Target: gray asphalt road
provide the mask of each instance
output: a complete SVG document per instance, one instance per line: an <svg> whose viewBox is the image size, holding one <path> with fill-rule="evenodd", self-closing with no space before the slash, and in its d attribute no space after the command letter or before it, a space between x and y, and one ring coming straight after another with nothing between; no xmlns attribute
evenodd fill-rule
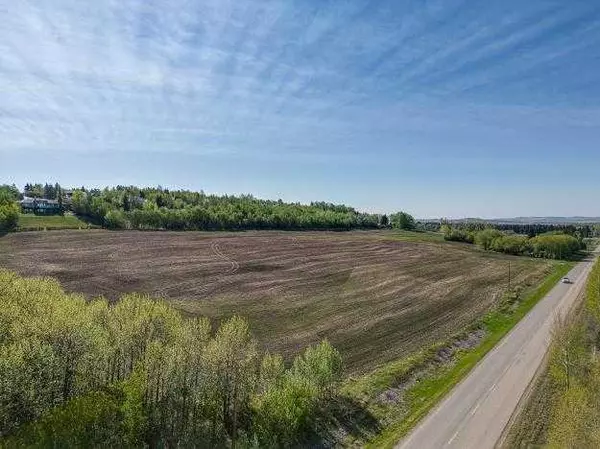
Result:
<svg viewBox="0 0 600 449"><path fill-rule="evenodd" d="M403 449L468 448L484 449L494 448L510 418L544 358L551 340L552 327L559 315L564 315L576 301L585 285L586 280L592 265L592 261L586 261L578 264L568 275L574 284L559 284L541 301L531 311L476 367L407 437L395 447Z"/></svg>

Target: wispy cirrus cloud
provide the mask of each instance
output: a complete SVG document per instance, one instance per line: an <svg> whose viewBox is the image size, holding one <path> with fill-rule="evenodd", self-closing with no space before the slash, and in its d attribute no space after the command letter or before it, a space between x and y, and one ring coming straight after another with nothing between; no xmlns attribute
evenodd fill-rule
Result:
<svg viewBox="0 0 600 449"><path fill-rule="evenodd" d="M600 125L600 82L600 6L596 2L547 0L517 1L432 0L427 2L384 0L319 1L313 0L106 0L88 3L75 0L0 1L0 155L17 152L112 153L132 152L181 153L229 158L331 161L435 157L454 147L458 160L493 154L516 157L534 133L569 135L586 153L592 153L590 130ZM550 156L561 149L549 145L544 148Z"/></svg>

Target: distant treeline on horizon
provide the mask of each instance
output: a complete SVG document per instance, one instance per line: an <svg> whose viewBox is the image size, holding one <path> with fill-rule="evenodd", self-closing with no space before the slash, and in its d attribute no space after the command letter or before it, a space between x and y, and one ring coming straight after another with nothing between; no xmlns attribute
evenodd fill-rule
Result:
<svg viewBox="0 0 600 449"><path fill-rule="evenodd" d="M565 223L561 224L539 223L501 223L492 221L478 220L474 221L458 220L438 220L432 221L420 222L420 226L424 229L431 231L438 232L445 226L450 226L451 228L468 232L476 232L491 228L510 233L532 237L547 233L562 233L583 238L600 237L600 223Z"/></svg>
<svg viewBox="0 0 600 449"><path fill-rule="evenodd" d="M437 218L419 219L420 222L429 223L443 223L445 222L453 224L478 223L485 223L497 225L560 225L595 224L600 224L600 217L584 217L578 216L576 217L525 217L503 218L495 218L491 219L487 218L463 218L457 219Z"/></svg>

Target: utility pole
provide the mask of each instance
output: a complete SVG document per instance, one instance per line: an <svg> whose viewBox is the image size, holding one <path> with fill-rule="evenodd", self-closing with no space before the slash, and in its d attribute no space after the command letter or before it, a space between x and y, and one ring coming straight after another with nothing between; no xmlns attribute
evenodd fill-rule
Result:
<svg viewBox="0 0 600 449"><path fill-rule="evenodd" d="M509 259L508 264L508 289L510 293L511 287L511 264Z"/></svg>

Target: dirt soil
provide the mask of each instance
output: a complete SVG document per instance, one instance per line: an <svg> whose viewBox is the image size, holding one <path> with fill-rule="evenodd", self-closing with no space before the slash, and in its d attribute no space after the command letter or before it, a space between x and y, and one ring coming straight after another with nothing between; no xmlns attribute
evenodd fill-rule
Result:
<svg viewBox="0 0 600 449"><path fill-rule="evenodd" d="M57 277L68 291L82 292L90 297L102 295L114 300L126 292L142 292L165 298L185 313L208 316L217 320L236 314L248 317L257 338L266 348L291 356L308 344L327 337L342 352L349 372L362 372L447 338L466 328L495 305L507 287L508 259L511 264L513 285L534 285L550 271L550 262L488 253L460 244L397 241L382 232L245 232L235 233L85 231L12 233L0 238L0 266L25 274Z"/></svg>

